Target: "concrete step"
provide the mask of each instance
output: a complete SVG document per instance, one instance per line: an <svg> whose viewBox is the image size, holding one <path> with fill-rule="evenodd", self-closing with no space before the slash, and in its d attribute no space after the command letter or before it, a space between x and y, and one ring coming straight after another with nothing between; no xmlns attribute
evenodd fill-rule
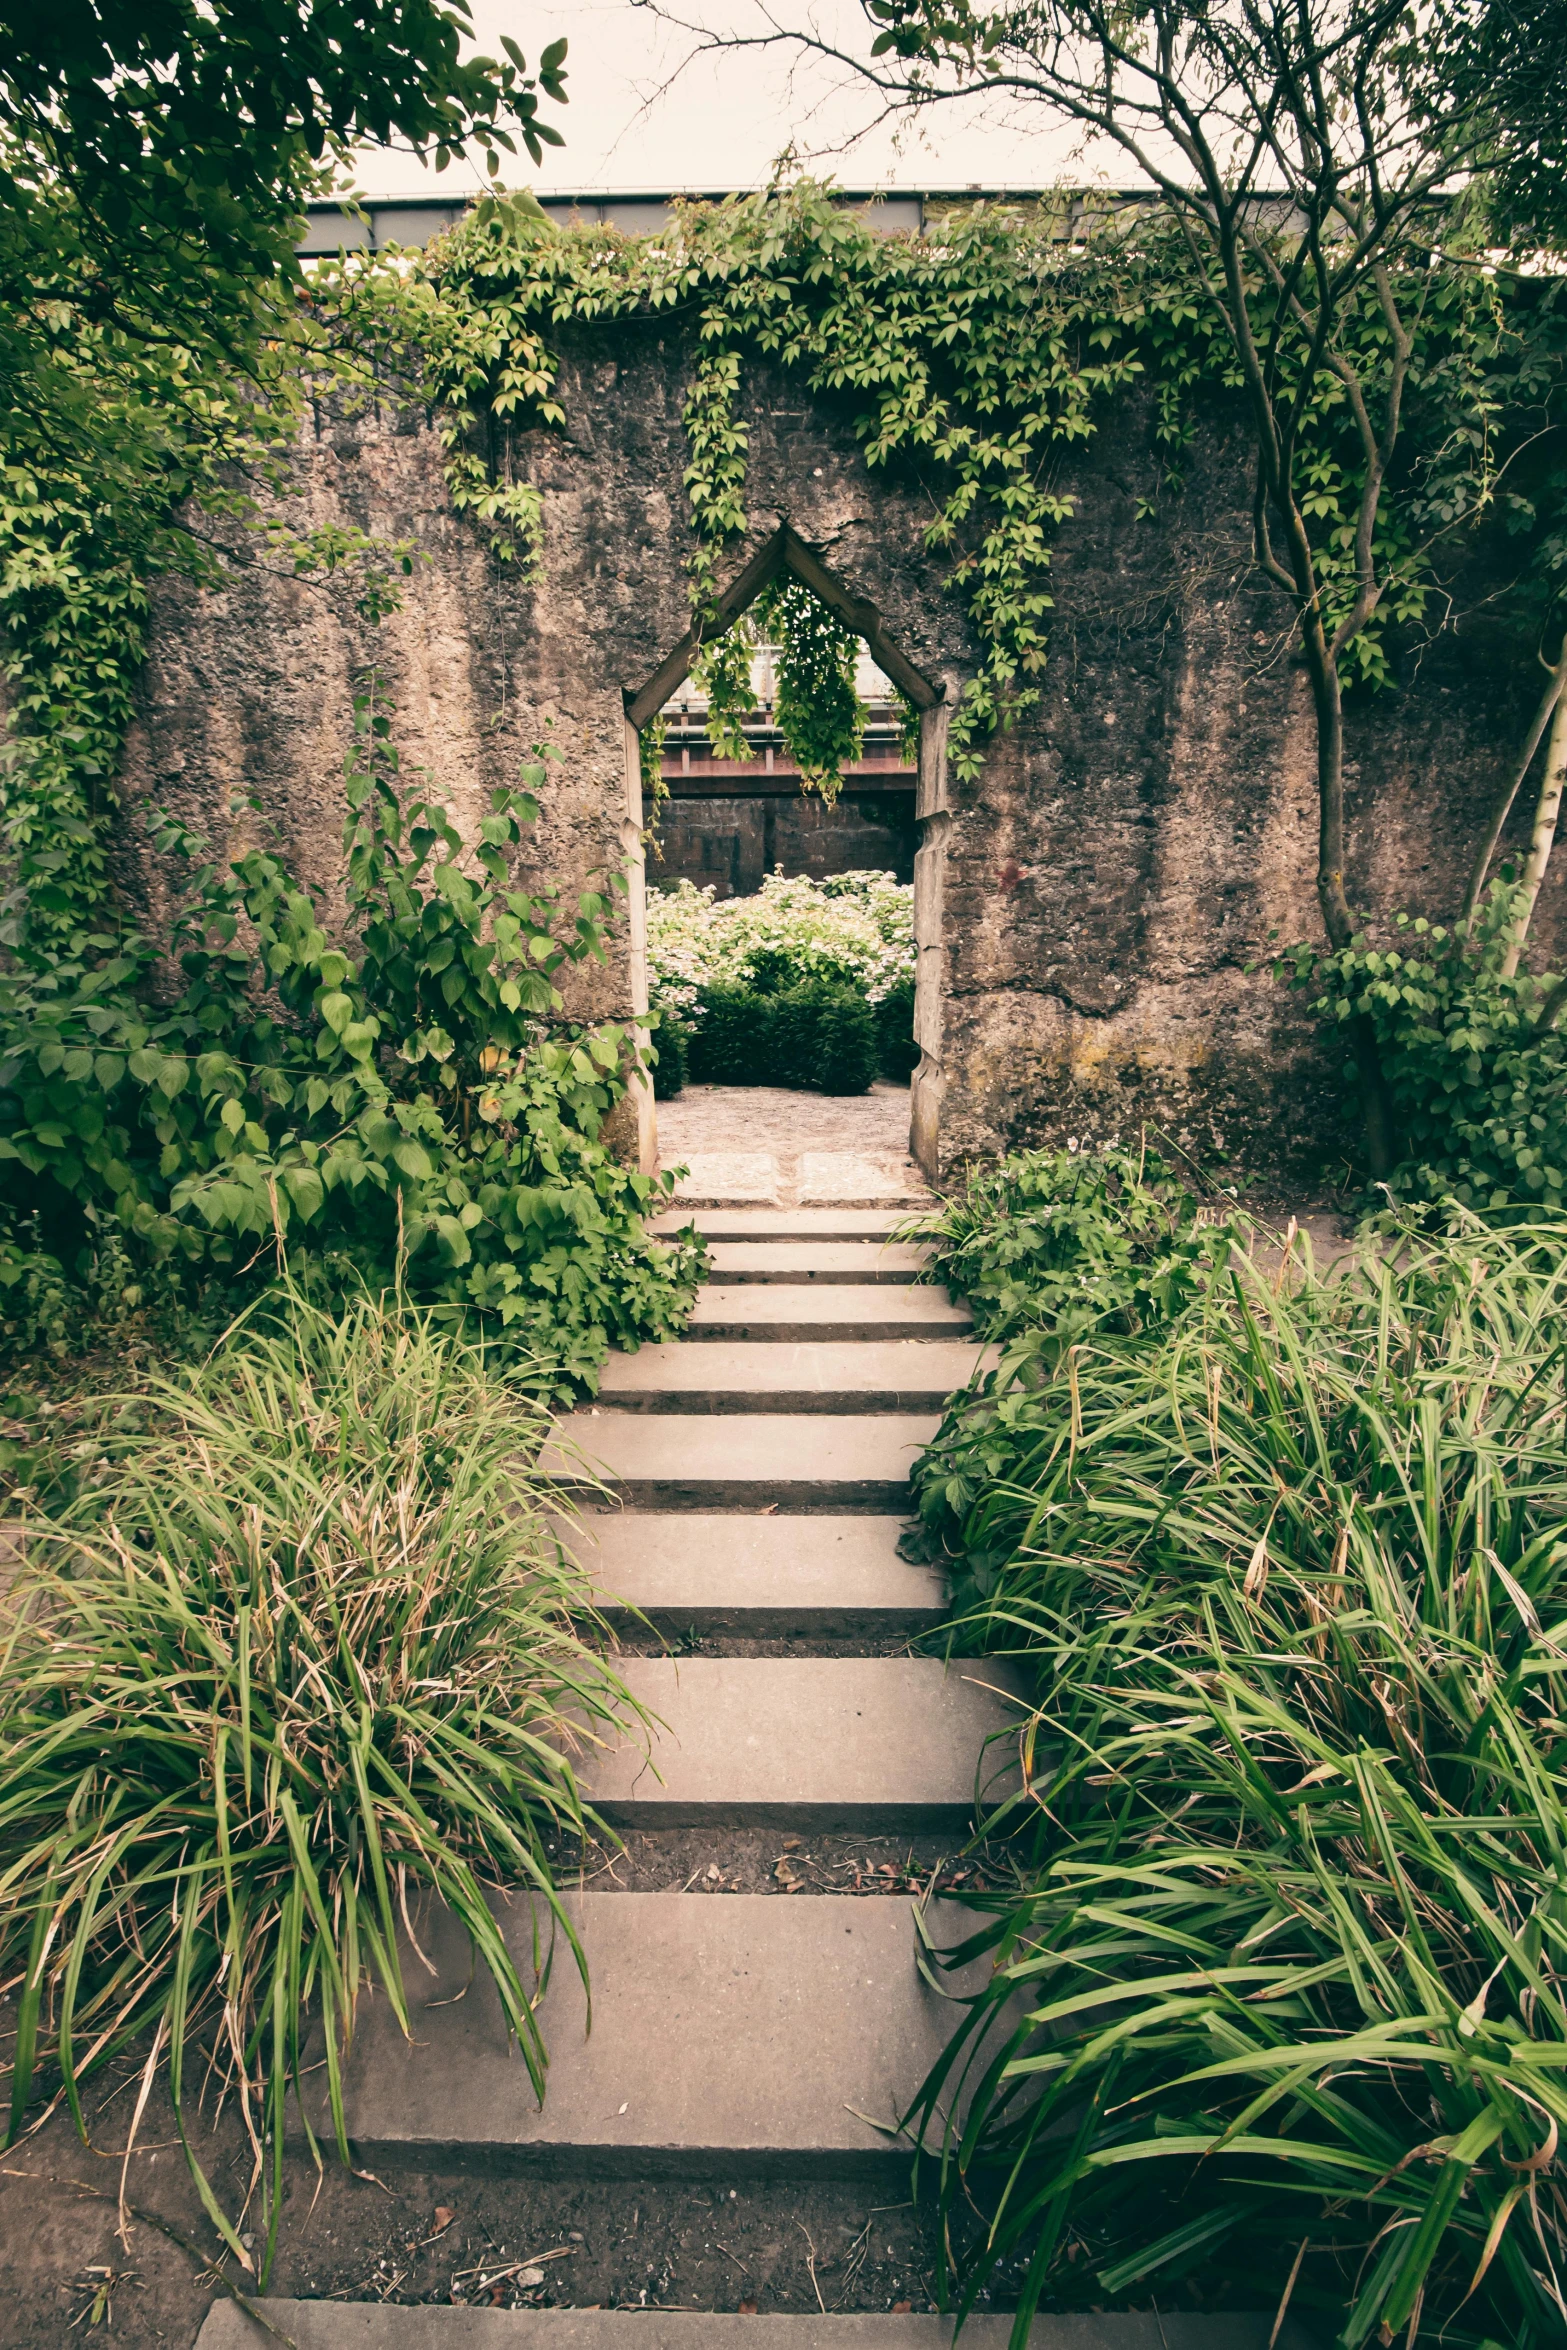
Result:
<svg viewBox="0 0 1567 2350"><path fill-rule="evenodd" d="M302 2350L952 2350L953 2318L932 2313L750 2314L700 2310L566 2308L502 2310L425 2304L349 2303L268 2297L255 2303L275 2331L269 2334L230 2299L215 2300L197 2338L195 2350L273 2350L279 2334ZM1155 2313L1087 2313L1036 2317L1029 2333L1029 2350L1270 2350L1272 2314ZM960 2337L962 2350L1007 2350L1013 2320L1005 2315L972 2315ZM1312 2350L1307 2335L1287 2316L1277 2335L1277 2350Z"/></svg>
<svg viewBox="0 0 1567 2350"><path fill-rule="evenodd" d="M648 1220L648 1231L664 1238L693 1224L709 1242L788 1239L825 1240L860 1240L891 1235L907 1220L910 1210L803 1207L776 1209L738 1207L674 1209Z"/></svg>
<svg viewBox="0 0 1567 2350"><path fill-rule="evenodd" d="M989 1660L948 1668L940 1659L895 1657L630 1657L618 1666L633 1696L655 1718L651 1734L582 1758L578 1770L587 1797L617 1827L745 1826L897 1833L933 1830L962 1834L1019 1787L1016 1733L1022 1714L1007 1694L1022 1691L1020 1678Z"/></svg>
<svg viewBox="0 0 1567 2350"><path fill-rule="evenodd" d="M636 1354L612 1354L601 1378L600 1396L617 1408L652 1413L735 1413L771 1410L798 1413L941 1410L947 1397L996 1361L996 1350L960 1340L905 1341L821 1341L805 1343L684 1341L643 1346Z"/></svg>
<svg viewBox="0 0 1567 2350"><path fill-rule="evenodd" d="M467 1934L445 1909L426 1909L413 1923L433 1977L410 1951L403 1958L415 2040L405 2043L385 1998L362 2000L346 2076L346 2117L357 2161L379 2173L389 2165L604 2177L865 2177L907 2193L909 2141L884 2138L861 2114L890 2124L903 2112L947 2040L955 2011L920 1978L909 1903L887 1897L578 1892L564 1901L586 1955L592 1990L591 2034L579 1971L559 1935L538 2009L549 2055L548 2095L540 2112L486 1973L472 1972ZM535 1897L523 1891L495 1904L525 1983L535 1969ZM933 1935L950 1946L969 1930L969 1912L937 1902L930 1913ZM986 1971L978 1966L955 1987L977 1989ZM325 2104L325 2085L315 2072L310 2093Z"/></svg>
<svg viewBox="0 0 1567 2350"><path fill-rule="evenodd" d="M716 1241L710 1248L710 1283L728 1285L741 1283L912 1284L928 1260L929 1250L891 1240L777 1240Z"/></svg>
<svg viewBox="0 0 1567 2350"><path fill-rule="evenodd" d="M874 1415L780 1414L689 1415L673 1430L660 1414L577 1411L558 1423L558 1433L568 1450L546 1447L542 1470L569 1485L579 1474L579 1453L625 1503L638 1508L824 1511L908 1509L911 1465L939 1428L938 1415L891 1413Z"/></svg>
<svg viewBox="0 0 1567 2350"><path fill-rule="evenodd" d="M686 1333L693 1342L726 1339L773 1343L817 1337L859 1341L950 1338L972 1327L968 1306L950 1301L945 1291L934 1286L781 1283L707 1286L698 1295Z"/></svg>
<svg viewBox="0 0 1567 2350"><path fill-rule="evenodd" d="M896 1555L903 1519L868 1515L751 1516L673 1512L593 1512L562 1531L589 1569L612 1619L633 1609L663 1633L692 1631L760 1637L791 1633L884 1636L933 1629L945 1613L945 1579L936 1569L910 1565Z"/></svg>

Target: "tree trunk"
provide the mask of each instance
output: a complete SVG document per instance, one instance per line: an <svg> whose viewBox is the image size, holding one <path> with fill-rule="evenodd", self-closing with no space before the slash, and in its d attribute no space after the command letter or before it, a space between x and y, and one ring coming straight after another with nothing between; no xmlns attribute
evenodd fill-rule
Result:
<svg viewBox="0 0 1567 2350"><path fill-rule="evenodd" d="M1530 846L1523 872L1512 936L1502 966L1502 977L1512 977L1516 973L1555 839L1564 789L1567 785L1567 693L1559 692L1536 810ZM1567 665L1567 644L1564 644L1563 663Z"/></svg>
<svg viewBox="0 0 1567 2350"><path fill-rule="evenodd" d="M1567 687L1567 633L1563 636L1562 650L1536 711L1522 751L1493 807L1484 837L1477 851L1459 920L1470 921L1483 893L1492 857L1538 744Z"/></svg>
<svg viewBox="0 0 1567 2350"><path fill-rule="evenodd" d="M1319 613L1310 608L1302 615L1302 632L1316 720L1319 811L1318 901L1329 944L1340 950L1351 945L1355 926L1345 887L1342 696L1336 663L1331 659ZM1394 1117L1373 1024L1366 1015L1355 1015L1348 1023L1365 1125L1368 1163L1374 1181L1387 1181L1397 1160Z"/></svg>

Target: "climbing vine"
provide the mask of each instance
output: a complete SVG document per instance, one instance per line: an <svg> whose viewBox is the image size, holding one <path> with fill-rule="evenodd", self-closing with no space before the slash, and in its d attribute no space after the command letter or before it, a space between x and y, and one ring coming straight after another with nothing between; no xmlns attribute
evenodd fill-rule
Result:
<svg viewBox="0 0 1567 2350"><path fill-rule="evenodd" d="M775 582L757 602L758 625L776 646L776 721L805 785L831 803L841 787L843 768L859 758L866 714L855 684L860 641L848 625L799 581L791 578Z"/></svg>
<svg viewBox="0 0 1567 2350"><path fill-rule="evenodd" d="M724 549L746 532L747 433L740 410L745 367L764 359L798 376L812 393L848 402L866 463L886 476L916 477L932 508L926 542L967 611L980 654L948 736L958 773L977 774L986 738L1034 701L1047 656L1051 538L1075 503L1055 482L1062 453L1093 436L1114 397L1140 387L1148 398L1152 444L1144 513L1177 489L1199 401L1239 390L1230 346L1171 224L1150 213L1064 238L1058 218L985 206L956 214L920 241L879 236L814 184L708 205L677 205L666 234L632 241L609 229L560 231L527 200L488 198L417 260L391 269L355 258L323 272L319 295L330 334L378 351L419 386L438 419L453 502L483 527L499 560L536 563L543 555L539 493L516 467L517 433L563 423L556 336L571 324L651 317L685 336L692 352L684 410L692 612L699 634L714 622ZM1562 371L1559 292L1500 278L1473 254L1409 255L1418 288L1401 477L1381 507L1378 553L1390 590L1354 645L1351 673L1374 685L1388 678L1390 635L1427 618L1439 550L1457 530L1499 507L1527 532L1529 485L1506 475L1507 459ZM1303 443L1321 571L1335 612L1353 602L1360 447L1341 383L1324 371L1308 402ZM733 629L698 656L719 747L736 756L746 657ZM1313 365L1268 281L1249 289L1259 343L1277 346L1284 373ZM1370 291L1360 329L1371 370L1386 329Z"/></svg>
<svg viewBox="0 0 1567 2350"><path fill-rule="evenodd" d="M788 577L771 583L722 635L706 639L698 648L690 675L705 700L708 741L714 757L744 761L754 756L743 726L754 710L753 659L759 645L772 647L776 691L773 718L806 788L834 802L841 787L843 768L859 757L867 715L855 682L861 639L801 581Z"/></svg>
<svg viewBox="0 0 1567 2350"><path fill-rule="evenodd" d="M247 376L223 357L169 347L139 325L105 325L83 304L59 301L39 325L52 404L41 420L18 408L9 417L0 481L0 671L5 678L8 730L0 755L0 851L8 868L0 947L43 964L68 949L75 933L106 918L114 784L144 652L151 580L172 573L212 587L257 562L298 578L352 572L360 611L373 619L392 606L415 550L338 523L301 531L289 523L290 457L308 368L349 376L354 366L306 314L254 291Z"/></svg>
<svg viewBox="0 0 1567 2350"><path fill-rule="evenodd" d="M324 264L309 308L273 306L252 330L253 376L241 385L63 306L48 355L84 424L72 446L11 444L0 490L0 635L11 716L1 822L14 885L4 937L63 935L100 905L108 882L104 826L141 653L148 581L161 569L217 578L232 561L268 560L308 576L354 565L369 611L386 609L415 554L346 532L294 535L277 518L301 390L338 405L377 397L392 378L430 403L452 500L505 564L543 561L540 494L519 457L522 431L562 425L557 339L565 327L610 319L665 319L692 351L685 403L692 615L700 633L713 624L724 553L747 529L744 370L766 360L849 409L868 465L921 486L931 553L971 621L979 656L948 736L958 774L976 775L987 737L1035 699L1048 650L1051 537L1074 503L1055 481L1062 453L1092 437L1115 397L1141 388L1151 424L1144 512L1174 493L1199 404L1235 389L1229 348L1170 226L1147 214L1064 240L1057 218L981 205L919 240L879 237L818 185L677 208L659 239L556 228L527 197L488 198L422 255ZM1560 285L1504 279L1464 255L1420 256L1404 457L1378 523L1389 594L1353 646L1352 671L1372 686L1386 679L1398 628L1429 624L1441 549L1478 517L1497 511L1524 542L1513 573L1527 588L1555 526L1537 460L1513 461L1560 394L1564 307ZM1304 418L1311 515L1331 605L1346 609L1354 591L1358 443L1340 385L1324 375ZM697 671L731 748L749 683L740 631L704 645ZM805 743L803 765L825 778L841 770L847 697L831 742ZM1271 339L1273 288L1251 289L1259 340ZM1285 318L1277 341L1285 368L1307 365ZM1373 355L1384 327L1369 294L1361 331ZM218 545L205 520L216 516L235 544Z"/></svg>

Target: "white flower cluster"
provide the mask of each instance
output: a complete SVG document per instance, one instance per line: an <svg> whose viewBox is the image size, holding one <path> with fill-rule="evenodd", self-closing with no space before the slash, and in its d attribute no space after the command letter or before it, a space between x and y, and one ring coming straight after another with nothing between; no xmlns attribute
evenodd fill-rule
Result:
<svg viewBox="0 0 1567 2350"><path fill-rule="evenodd" d="M791 981L835 979L861 990L873 1005L914 974L913 891L888 872L847 872L821 882L771 873L757 895L715 903L714 892L684 880L649 897L647 907L649 990L652 1007L688 1021L699 1016L701 991L708 984L743 986L751 982L764 958L776 973L780 963Z"/></svg>

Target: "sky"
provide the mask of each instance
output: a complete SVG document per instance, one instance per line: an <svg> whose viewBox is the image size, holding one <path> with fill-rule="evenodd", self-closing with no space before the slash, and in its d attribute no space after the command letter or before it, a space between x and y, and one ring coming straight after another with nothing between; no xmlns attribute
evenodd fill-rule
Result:
<svg viewBox="0 0 1567 2350"><path fill-rule="evenodd" d="M739 190L766 184L775 160L792 144L803 165L846 186L873 190L1026 187L1103 177L1118 185L1125 170L1097 172L1073 156L1075 133L1051 126L986 119L972 104L945 108L918 132L871 126L875 96L836 71L779 50L693 58L696 41L629 0L583 0L571 7L520 5L517 0L474 0L477 48L499 55L499 35L509 33L532 65L549 40L567 37L568 106L545 111L567 141L536 170L524 155L502 167L506 183L551 191ZM357 183L366 195L400 195L475 185L475 173L454 164L439 180L404 153L368 151L362 156ZM758 0L685 0L691 22L755 31L766 23ZM810 15L845 46L868 44L865 20L854 0L814 0Z"/></svg>

